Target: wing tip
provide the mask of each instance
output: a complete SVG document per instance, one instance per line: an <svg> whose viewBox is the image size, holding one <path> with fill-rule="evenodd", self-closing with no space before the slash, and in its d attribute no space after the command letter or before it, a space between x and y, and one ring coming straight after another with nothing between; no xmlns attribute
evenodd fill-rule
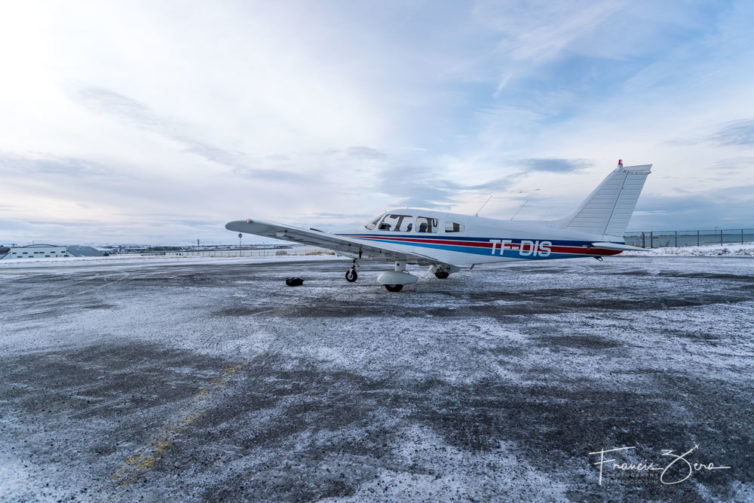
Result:
<svg viewBox="0 0 754 503"><path fill-rule="evenodd" d="M248 218L244 220L239 220L231 221L225 224L225 228L228 230L242 232L242 226L245 224L249 224L254 222Z"/></svg>

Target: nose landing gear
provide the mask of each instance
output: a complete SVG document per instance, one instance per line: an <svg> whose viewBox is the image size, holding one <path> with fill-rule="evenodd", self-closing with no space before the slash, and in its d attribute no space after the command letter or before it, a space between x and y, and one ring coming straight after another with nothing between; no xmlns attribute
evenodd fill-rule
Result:
<svg viewBox="0 0 754 503"><path fill-rule="evenodd" d="M345 277L348 282L352 283L358 280L358 275L356 269L356 267L357 263L355 258L353 261L352 267L345 273Z"/></svg>
<svg viewBox="0 0 754 503"><path fill-rule="evenodd" d="M345 277L348 282L354 282L358 279L358 275L356 270L354 266L345 273Z"/></svg>

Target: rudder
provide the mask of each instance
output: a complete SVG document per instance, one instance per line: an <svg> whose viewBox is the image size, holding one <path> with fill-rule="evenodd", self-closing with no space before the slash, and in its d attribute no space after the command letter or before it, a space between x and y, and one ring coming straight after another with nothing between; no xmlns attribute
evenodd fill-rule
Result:
<svg viewBox="0 0 754 503"><path fill-rule="evenodd" d="M600 185L593 191L572 215L560 222L566 228L589 233L613 236L623 236L633 212L647 177L651 171L652 164L623 167L621 160L618 167L604 179Z"/></svg>

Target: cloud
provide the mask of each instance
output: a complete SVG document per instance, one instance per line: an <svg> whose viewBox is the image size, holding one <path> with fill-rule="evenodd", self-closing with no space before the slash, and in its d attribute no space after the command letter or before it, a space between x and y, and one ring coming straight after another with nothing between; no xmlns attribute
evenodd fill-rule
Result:
<svg viewBox="0 0 754 503"><path fill-rule="evenodd" d="M364 146L355 146L347 148L347 154L351 157L362 160L373 160L378 161L385 160L388 158L387 154L379 150L370 147Z"/></svg>
<svg viewBox="0 0 754 503"><path fill-rule="evenodd" d="M474 10L475 18L482 24L499 33L498 50L505 54L510 54L511 59L537 62L553 59L578 41L589 37L599 26L622 8L622 2L608 1L595 5L589 1L571 2L548 1L544 2L483 1L477 2Z"/></svg>
<svg viewBox="0 0 754 503"><path fill-rule="evenodd" d="M366 5L358 2L295 3L296 7L268 2L217 3L210 6L174 3L160 9L143 0L120 5L103 2L14 6L14 15L0 17L0 58L5 64L0 86L0 220L11 221L53 220L58 223L10 232L14 240L105 239L172 241L193 238L224 240L226 219L247 216L322 227L398 205L427 206L472 213L492 192L499 196L486 207L487 214L513 211L505 199L542 188L537 204L543 214L583 196L584 186L600 179L620 154L656 165L645 194L658 202L652 225L677 224L676 214L694 223L703 216L679 205L664 207L658 199L696 195L723 219L706 192L749 185L754 120L741 117L741 110L751 109L754 65L750 24L754 3L743 0L724 2L685 2L571 1L492 1ZM729 219L747 220L748 202L728 206ZM697 138L696 142L672 142L673 138Z"/></svg>
<svg viewBox="0 0 754 503"><path fill-rule="evenodd" d="M735 145L754 146L754 119L742 120L732 121L728 123L712 136L712 140L720 145L727 146Z"/></svg>
<svg viewBox="0 0 754 503"><path fill-rule="evenodd" d="M466 186L464 190L479 191L485 192L488 191L501 191L508 190L516 180L520 178L521 175L515 173L503 178L499 178L491 180L490 181L478 184Z"/></svg>
<svg viewBox="0 0 754 503"><path fill-rule="evenodd" d="M444 177L442 169L418 165L396 164L385 168L378 175L378 190L390 197L393 206L403 206L448 209L452 208L455 203L471 194L474 198L480 193L490 191L503 191L510 187L519 175L512 175L508 177L495 179L477 184L464 183L465 178L451 179Z"/></svg>
<svg viewBox="0 0 754 503"><path fill-rule="evenodd" d="M207 160L233 168L245 170L251 169L247 158L243 153L227 150L190 136L185 133L188 127L176 120L158 115L149 107L140 101L120 93L108 89L95 87L82 87L77 89L73 96L74 100L96 113L109 115L115 118L126 121L137 127L151 131L181 144L186 151L191 152Z"/></svg>
<svg viewBox="0 0 754 503"><path fill-rule="evenodd" d="M107 89L95 87L79 87L73 96L76 101L96 112L109 114L123 118L141 127L159 130L168 130L168 123L156 115L144 104L134 99L124 95Z"/></svg>
<svg viewBox="0 0 754 503"><path fill-rule="evenodd" d="M0 173L6 176L33 177L78 179L82 177L100 177L110 176L110 170L106 166L94 161L74 158L35 158L23 157L13 154L0 152Z"/></svg>
<svg viewBox="0 0 754 503"><path fill-rule="evenodd" d="M262 160L257 160L245 153L220 147L191 136L186 132L191 128L177 120L160 116L144 104L135 99L107 89L90 87L83 87L73 96L79 103L96 112L109 115L127 121L136 126L153 132L178 143L187 151L201 157L206 160L232 169L235 174L254 179L260 179L285 183L300 183L306 181L312 181L315 177L296 171L290 171L280 167L281 162L287 160L287 156L268 156L265 160L264 164L276 164L274 169L265 168ZM365 149L369 152L374 151L365 147L354 147L358 149Z"/></svg>
<svg viewBox="0 0 754 503"><path fill-rule="evenodd" d="M754 184L745 186L698 191L693 194L683 194L641 195L637 205L637 210L631 220L629 230L699 230L719 228L740 228L744 226L751 228L754 224L741 219L740 215L754 215ZM735 212L729 211L732 206L736 208Z"/></svg>
<svg viewBox="0 0 754 503"><path fill-rule="evenodd" d="M590 161L582 159L545 158L535 158L531 159L525 159L518 162L527 170L525 171L546 172L567 173L577 171L591 166L593 163Z"/></svg>

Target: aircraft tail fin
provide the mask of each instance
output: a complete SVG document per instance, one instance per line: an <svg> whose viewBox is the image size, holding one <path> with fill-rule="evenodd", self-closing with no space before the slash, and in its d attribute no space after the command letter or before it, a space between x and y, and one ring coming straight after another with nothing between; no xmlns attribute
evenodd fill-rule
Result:
<svg viewBox="0 0 754 503"><path fill-rule="evenodd" d="M618 167L605 178L602 182L586 199L573 214L558 223L563 227L589 233L613 236L623 236L636 205L639 196L643 188L646 178L650 174L652 165L623 166L622 161L619 161Z"/></svg>

